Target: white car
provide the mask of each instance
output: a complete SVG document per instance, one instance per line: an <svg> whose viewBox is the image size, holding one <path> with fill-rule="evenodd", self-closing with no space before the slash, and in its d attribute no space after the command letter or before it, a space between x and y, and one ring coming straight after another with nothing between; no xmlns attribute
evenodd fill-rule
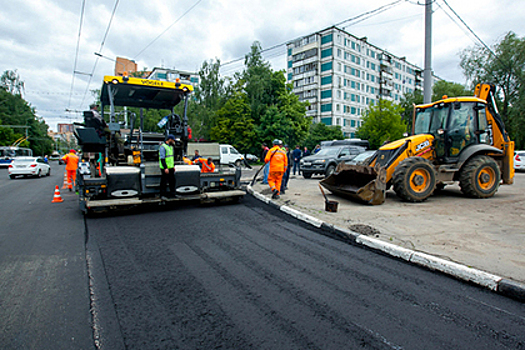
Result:
<svg viewBox="0 0 525 350"><path fill-rule="evenodd" d="M519 150L514 152L514 169L517 170L525 170L525 151L519 151Z"/></svg>
<svg viewBox="0 0 525 350"><path fill-rule="evenodd" d="M11 163L8 168L9 177L13 179L17 176L38 176L36 177L45 176L49 176L51 173L51 168L49 164L44 161L42 157L16 157Z"/></svg>

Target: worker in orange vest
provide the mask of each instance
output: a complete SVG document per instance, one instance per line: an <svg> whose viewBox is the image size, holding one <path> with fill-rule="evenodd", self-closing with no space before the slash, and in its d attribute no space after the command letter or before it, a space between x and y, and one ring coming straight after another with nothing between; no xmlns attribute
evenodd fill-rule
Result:
<svg viewBox="0 0 525 350"><path fill-rule="evenodd" d="M76 178L76 174L78 166L79 159L77 155L75 150L71 149L70 152L63 157L62 158L66 164L66 168L65 169L67 173L68 185L69 191L72 191L73 185L75 184Z"/></svg>
<svg viewBox="0 0 525 350"><path fill-rule="evenodd" d="M200 164L201 166L201 173L209 173L214 172L215 168L215 166L213 162L211 157L207 159L205 159L201 157L202 158L198 158L193 162L196 164Z"/></svg>
<svg viewBox="0 0 525 350"><path fill-rule="evenodd" d="M183 158L183 162L187 165L192 165L193 163L190 159L185 156Z"/></svg>
<svg viewBox="0 0 525 350"><path fill-rule="evenodd" d="M273 146L267 153L265 159L265 163L270 163L269 170L268 183L272 192L272 199L280 199L280 190L283 176L288 166L288 158L285 151L283 151L281 147L282 143L281 141L277 139L273 141L274 148Z"/></svg>

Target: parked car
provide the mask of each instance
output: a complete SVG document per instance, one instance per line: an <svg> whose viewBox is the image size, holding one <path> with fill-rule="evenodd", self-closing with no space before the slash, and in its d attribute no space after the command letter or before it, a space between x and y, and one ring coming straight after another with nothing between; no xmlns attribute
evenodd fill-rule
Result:
<svg viewBox="0 0 525 350"><path fill-rule="evenodd" d="M43 158L39 157L20 157L13 160L13 162L9 165L8 170L9 176L12 180L17 176L38 176L36 177L45 176L49 176L51 173L51 168L49 164L45 162Z"/></svg>
<svg viewBox="0 0 525 350"><path fill-rule="evenodd" d="M239 168L244 161L244 158L242 154L237 151L233 146L229 145L225 145L221 144L220 147L220 163L223 164L233 164Z"/></svg>
<svg viewBox="0 0 525 350"><path fill-rule="evenodd" d="M359 154L364 153L365 148L357 146L331 146L329 147L323 148L316 154L305 157L300 160L300 170L305 178L311 178L312 175L317 174L328 176L334 172L338 164L343 161L349 161Z"/></svg>
<svg viewBox="0 0 525 350"><path fill-rule="evenodd" d="M514 169L518 171L523 170L525 170L525 151L519 151L519 150L514 152Z"/></svg>
<svg viewBox="0 0 525 350"><path fill-rule="evenodd" d="M375 150L368 150L358 155L351 160L346 162L346 164L357 165L364 165L369 159L373 157L376 152Z"/></svg>
<svg viewBox="0 0 525 350"><path fill-rule="evenodd" d="M247 154L246 153L245 158L248 162L256 162L260 159L258 157L252 154Z"/></svg>

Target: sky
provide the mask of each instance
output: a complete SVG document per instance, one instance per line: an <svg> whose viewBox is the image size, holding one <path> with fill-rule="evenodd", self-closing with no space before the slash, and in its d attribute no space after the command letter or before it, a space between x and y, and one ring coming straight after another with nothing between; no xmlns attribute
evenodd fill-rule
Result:
<svg viewBox="0 0 525 350"><path fill-rule="evenodd" d="M382 10L338 26L358 37L367 37L368 42L422 68L424 67L424 0L370 0L366 1L350 0L249 0L18 0L4 2L0 16L0 71L16 70L25 85L24 97L54 131L59 123L68 123L82 120L79 111L86 110L94 100L91 90L101 88L103 75L112 75L114 71L114 59L118 56L134 60L139 69L161 67L197 72L204 61L219 59L223 65L220 72L227 75L243 68L243 58L257 40L263 49L274 48L263 53L275 70L286 69L286 48L283 44L385 6ZM471 34L450 9L456 13L486 45L491 46L497 43L511 30L520 37L525 37L525 8L522 1L502 0L434 0L432 22L432 67L434 74L443 79L464 84L466 80L459 66L461 51L474 46L480 42ZM95 52L102 53L103 58L96 56Z"/></svg>

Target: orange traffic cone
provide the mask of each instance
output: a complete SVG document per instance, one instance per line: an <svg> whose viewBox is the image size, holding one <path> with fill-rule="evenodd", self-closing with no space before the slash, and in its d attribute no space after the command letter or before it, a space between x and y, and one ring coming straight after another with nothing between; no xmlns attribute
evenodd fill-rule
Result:
<svg viewBox="0 0 525 350"><path fill-rule="evenodd" d="M52 203L61 202L63 202L63 199L61 197L59 187L60 186L56 185L54 196Z"/></svg>
<svg viewBox="0 0 525 350"><path fill-rule="evenodd" d="M66 189L68 186L68 182L67 173L65 170L64 175L64 179L62 189Z"/></svg>

